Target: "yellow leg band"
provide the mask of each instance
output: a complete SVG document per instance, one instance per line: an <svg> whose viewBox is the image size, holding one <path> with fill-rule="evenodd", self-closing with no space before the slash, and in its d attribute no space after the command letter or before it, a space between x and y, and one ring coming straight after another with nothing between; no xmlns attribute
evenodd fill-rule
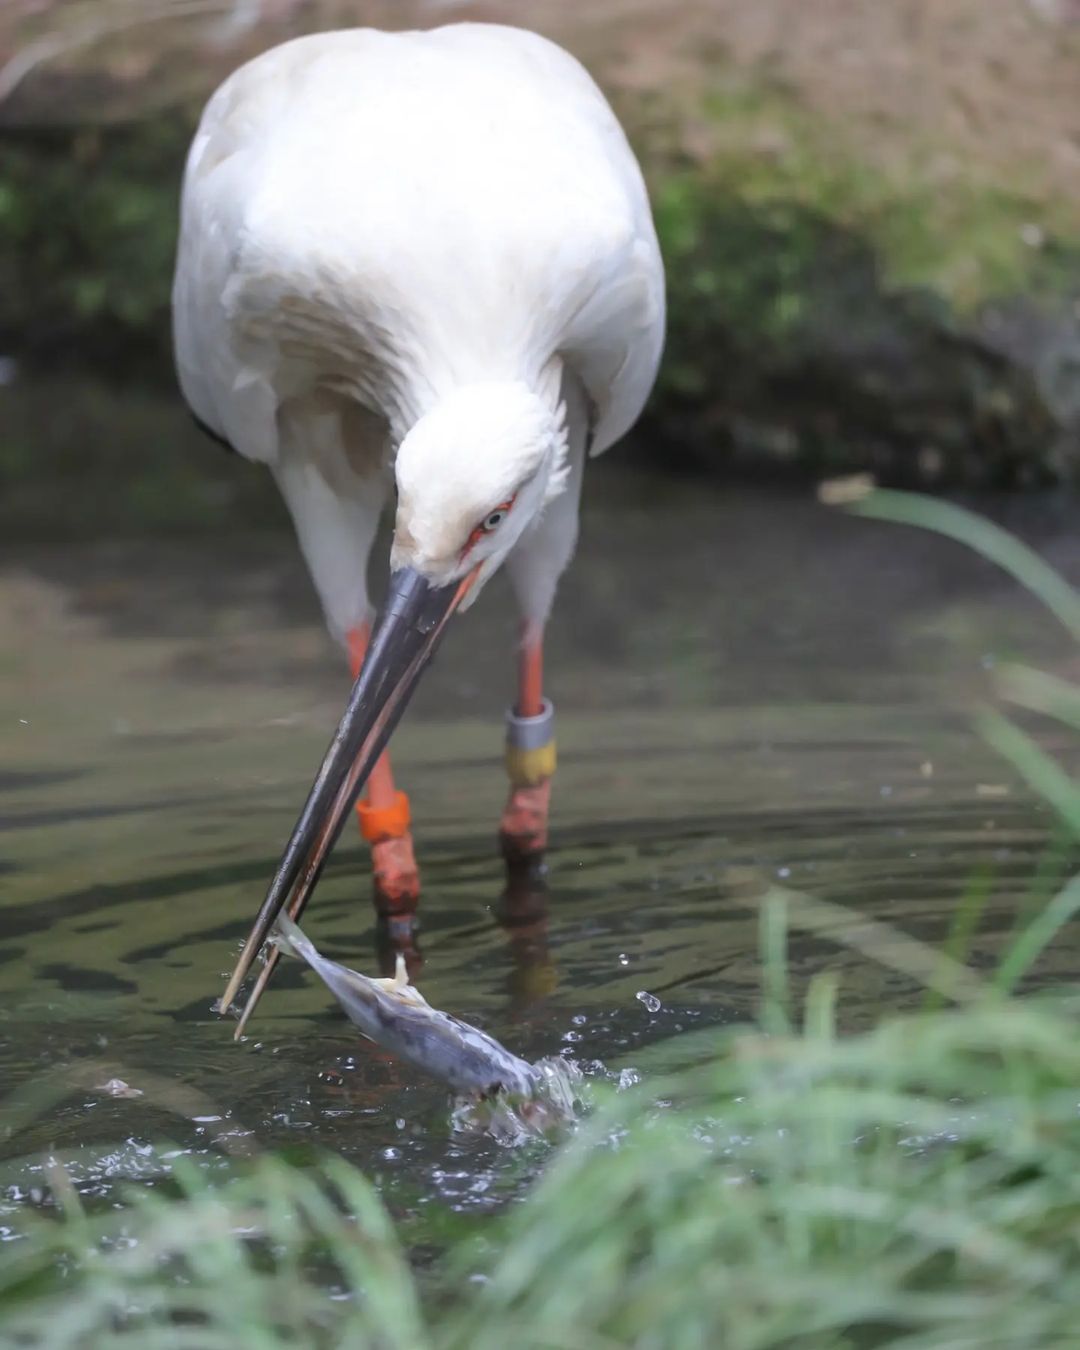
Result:
<svg viewBox="0 0 1080 1350"><path fill-rule="evenodd" d="M528 787L535 786L554 775L556 767L556 742L552 739L542 746L534 748L521 748L510 745L506 746L505 761L508 775L514 787Z"/></svg>

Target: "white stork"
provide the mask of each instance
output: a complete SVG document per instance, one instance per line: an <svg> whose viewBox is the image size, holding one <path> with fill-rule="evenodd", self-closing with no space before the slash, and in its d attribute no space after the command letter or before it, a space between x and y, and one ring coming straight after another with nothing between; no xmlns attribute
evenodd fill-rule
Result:
<svg viewBox="0 0 1080 1350"><path fill-rule="evenodd" d="M574 551L584 458L615 443L637 419L655 377L663 340L663 270L641 172L611 107L579 62L548 40L511 27L461 23L425 32L340 31L298 38L265 53L231 75L208 102L188 156L173 299L176 359L183 393L200 423L244 456L268 465L285 497L330 628L349 650L358 679L222 1002L229 1006L282 905L299 914L359 790L369 782L369 798L357 808L374 853L378 898L385 912L414 911L418 886L405 796L394 785L385 745L450 615L476 598L489 576L505 562L524 619L517 699L508 719L509 799L501 825L508 853L543 848L554 751L552 708L542 695L542 636L559 578ZM391 587L372 636L366 570L379 518L394 498ZM249 1014L272 968L267 966L248 1004Z"/></svg>

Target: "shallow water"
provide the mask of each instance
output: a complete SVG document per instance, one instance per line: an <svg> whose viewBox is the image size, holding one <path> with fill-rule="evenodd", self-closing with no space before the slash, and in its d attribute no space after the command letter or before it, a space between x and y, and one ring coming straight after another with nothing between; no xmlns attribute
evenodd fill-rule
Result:
<svg viewBox="0 0 1080 1350"><path fill-rule="evenodd" d="M1051 829L1047 816L969 728L995 662L1012 653L1064 669L1068 640L1009 581L956 546L915 532L854 520L800 498L661 479L614 463L598 465L589 485L581 553L563 588L549 641L549 687L558 709L561 755L547 877L508 885L493 842L503 792L500 719L512 678L513 613L500 583L455 625L395 741L399 777L411 794L425 889L418 984L432 1004L479 1023L527 1058L560 1053L646 1073L680 1058L680 1033L749 1018L758 1004L757 900L775 881L856 907L933 940L976 872L988 876L991 896L973 957L988 962L1034 878ZM167 1172L171 1149L215 1160L252 1147L311 1144L339 1150L376 1176L396 1215L419 1226L430 1206L483 1212L527 1184L545 1151L523 1163L489 1138L451 1134L446 1096L359 1040L314 977L287 963L242 1046L212 1008L336 718L346 681L321 625L292 539L276 536L23 547L0 556L0 1071L14 1133L0 1141L0 1236L18 1233L22 1206L50 1203L46 1156L64 1157L81 1193L111 1202L125 1180ZM378 965L365 855L351 831L340 845L309 913L310 930L326 953L369 972ZM799 980L826 966L842 971L842 1012L849 1026L912 997L909 982L829 942L794 935L791 960ZM1080 571L1070 507L1052 500L995 507L1074 578ZM1076 974L1080 951L1070 931L1044 963L1047 977ZM142 1095L113 1097L99 1087L116 1077Z"/></svg>

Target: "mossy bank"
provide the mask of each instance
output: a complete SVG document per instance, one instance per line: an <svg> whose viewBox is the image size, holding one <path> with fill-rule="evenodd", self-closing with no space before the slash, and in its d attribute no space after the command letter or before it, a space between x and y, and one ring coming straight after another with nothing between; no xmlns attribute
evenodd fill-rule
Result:
<svg viewBox="0 0 1080 1350"><path fill-rule="evenodd" d="M636 440L639 454L713 472L775 472L777 464L809 476L869 468L888 482L1022 486L1077 477L1080 461L1080 203L1041 158L996 137L984 153L952 128L892 122L872 107L834 106L778 60L748 59L734 41L702 46L688 65L693 76L606 79L646 168L668 270L669 336L664 368ZM38 448L16 391L43 378L102 381L122 396L173 398L168 331L168 299L182 158L198 107L188 98L97 125L82 102L67 116L22 116L0 129L0 352L17 363L0 420L0 476L25 510L35 511L34 478L47 473L59 436L44 433ZM171 480L164 498L183 523L213 508ZM1080 64L1071 29L1055 37L1056 60ZM170 414L163 441L188 436ZM105 439L101 429L90 429L83 454Z"/></svg>

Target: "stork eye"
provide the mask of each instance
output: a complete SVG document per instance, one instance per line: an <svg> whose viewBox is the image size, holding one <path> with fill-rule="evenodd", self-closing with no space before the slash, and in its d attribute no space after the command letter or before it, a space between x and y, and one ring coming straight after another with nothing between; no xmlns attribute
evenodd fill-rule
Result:
<svg viewBox="0 0 1080 1350"><path fill-rule="evenodd" d="M497 506L473 529L466 543L461 556L466 557L479 539L486 535L494 532L500 526L512 507L516 499L516 495Z"/></svg>

